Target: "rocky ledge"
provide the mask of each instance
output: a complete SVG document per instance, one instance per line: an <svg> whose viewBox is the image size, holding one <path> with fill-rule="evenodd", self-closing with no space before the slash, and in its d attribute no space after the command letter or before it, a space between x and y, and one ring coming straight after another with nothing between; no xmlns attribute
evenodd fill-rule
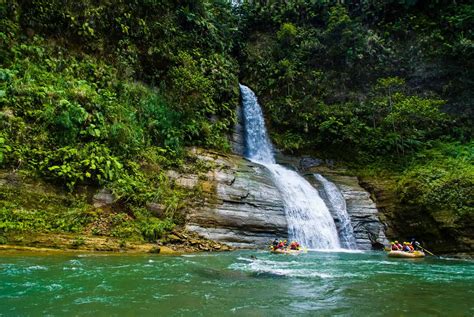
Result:
<svg viewBox="0 0 474 317"><path fill-rule="evenodd" d="M283 205L278 190L273 184L270 173L263 167L234 155L224 156L216 153L200 152L196 155L201 159L213 162L216 166L213 170L207 173L205 179L201 179L197 185L202 192L202 200L196 202L194 208L187 214L187 229L197 233L206 238L224 243L236 247L263 247L276 237L282 238L287 237L287 224Z"/></svg>

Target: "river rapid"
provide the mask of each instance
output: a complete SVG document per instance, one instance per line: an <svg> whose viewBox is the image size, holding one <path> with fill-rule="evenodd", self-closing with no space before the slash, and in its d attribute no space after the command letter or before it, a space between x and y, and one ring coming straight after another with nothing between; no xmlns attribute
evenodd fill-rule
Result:
<svg viewBox="0 0 474 317"><path fill-rule="evenodd" d="M277 255L262 251L236 251L224 253L205 253L176 256L68 254L47 256L21 253L0 253L0 316L7 316L120 316L306 316L474 316L474 263L469 261L431 258L419 259L390 259L382 252L324 252L312 251L299 255Z"/></svg>

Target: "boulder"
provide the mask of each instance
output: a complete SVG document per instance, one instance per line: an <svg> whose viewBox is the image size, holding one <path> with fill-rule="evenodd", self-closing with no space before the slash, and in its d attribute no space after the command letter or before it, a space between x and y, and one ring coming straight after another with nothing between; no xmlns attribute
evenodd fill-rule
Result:
<svg viewBox="0 0 474 317"><path fill-rule="evenodd" d="M145 206L147 210L151 212L154 216L158 218L162 218L164 214L165 208L165 206L161 204L152 202L148 202Z"/></svg>
<svg viewBox="0 0 474 317"><path fill-rule="evenodd" d="M190 189L192 189L196 187L198 183L198 176L196 175L188 175L180 177L179 177L175 180L177 185Z"/></svg>
<svg viewBox="0 0 474 317"><path fill-rule="evenodd" d="M94 207L98 208L113 204L116 200L116 199L111 190L105 188L100 190L93 196L92 201Z"/></svg>

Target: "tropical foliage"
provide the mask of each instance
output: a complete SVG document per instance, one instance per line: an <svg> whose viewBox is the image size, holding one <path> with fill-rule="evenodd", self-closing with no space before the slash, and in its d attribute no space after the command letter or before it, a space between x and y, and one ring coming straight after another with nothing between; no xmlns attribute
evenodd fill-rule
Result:
<svg viewBox="0 0 474 317"><path fill-rule="evenodd" d="M0 1L0 168L31 177L62 187L75 196L83 186L111 188L125 209L113 215L94 215L86 208L62 206L71 212L62 214L45 206L26 210L21 203L11 204L15 197L4 192L0 206L0 230L22 223L28 230L69 231L84 230L105 217L116 236L140 236L151 241L184 220L180 211L188 198L197 193L177 187L165 172L168 168L180 169L186 164L200 170L199 161L186 155L186 146L197 146L223 151L229 151L228 137L235 123L238 98L238 78L255 90L263 105L272 139L278 148L293 154L303 153L336 158L364 173L375 166L393 172L398 178L400 201L434 209L453 210L465 214L472 210L472 171L474 24L474 6L468 1L288 1L245 1L237 7L224 0L170 1L77 1ZM165 217L160 220L143 210L148 201L164 204Z"/></svg>
<svg viewBox="0 0 474 317"><path fill-rule="evenodd" d="M457 213L473 212L472 197L473 180L472 170L473 102L474 9L470 1L311 1L296 0L292 1L246 1L238 10L241 17L239 59L242 70L242 80L255 90L263 105L273 140L279 148L291 153L307 153L339 159L353 165L359 173L388 173L399 179L398 193L402 204L412 204L426 210L446 210Z"/></svg>

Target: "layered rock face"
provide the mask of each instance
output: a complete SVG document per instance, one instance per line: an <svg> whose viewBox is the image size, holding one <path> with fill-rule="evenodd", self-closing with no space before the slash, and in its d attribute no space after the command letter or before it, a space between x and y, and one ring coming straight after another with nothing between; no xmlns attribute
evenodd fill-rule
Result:
<svg viewBox="0 0 474 317"><path fill-rule="evenodd" d="M379 217L379 212L374 201L371 198L369 193L360 186L357 177L345 175L343 171L321 167L309 169L312 173L308 175L308 179L318 190L322 198L327 202L327 197L321 184L312 177L313 173L319 173L335 184L339 189L346 202L347 212L351 220L358 249L366 250L383 248L383 246L388 244L385 234L385 226ZM330 204L327 204L337 225L338 221L331 209Z"/></svg>
<svg viewBox="0 0 474 317"><path fill-rule="evenodd" d="M199 158L217 163L217 167L207 174L205 180L200 180L198 185L203 192L204 200L196 203L196 207L187 214L187 229L197 233L209 239L219 241L235 247L265 247L275 238L287 238L287 224L283 205L278 190L273 184L270 173L262 166L253 163L237 156L222 156L217 154L199 153Z"/></svg>
<svg viewBox="0 0 474 317"><path fill-rule="evenodd" d="M217 166L204 177L189 176L181 176L176 179L177 183L186 186L198 186L203 192L203 200L196 203L187 216L187 229L207 238L228 244L237 247L266 247L273 238L286 238L288 233L284 208L278 190L273 184L270 172L264 167L234 155L223 156L219 154L200 151L195 153L199 158L211 162ZM347 210L351 218L357 243L359 249L370 249L387 243L384 232L384 227L378 216L378 211L368 192L359 185L356 177L348 176L342 171L319 167L311 167L305 172L320 173L335 183L340 189L346 201ZM312 177L307 178L318 190L322 189L320 184Z"/></svg>
<svg viewBox="0 0 474 317"><path fill-rule="evenodd" d="M240 156L244 156L245 154L245 148L244 129L244 125L242 116L242 108L240 104L236 107L237 120L236 125L235 123L234 128L229 140L231 144L232 152Z"/></svg>

